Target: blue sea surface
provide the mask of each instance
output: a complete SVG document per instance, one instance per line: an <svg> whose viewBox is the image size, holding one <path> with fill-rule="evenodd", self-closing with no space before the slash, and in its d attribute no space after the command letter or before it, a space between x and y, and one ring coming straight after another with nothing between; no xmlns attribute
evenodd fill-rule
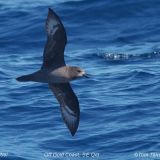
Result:
<svg viewBox="0 0 160 160"><path fill-rule="evenodd" d="M123 160L151 160L160 159L160 0L91 0L22 0L0 0L0 159L13 160ZM72 82L72 86L79 100L81 113L80 124L76 134L73 138L62 120L58 102L53 95L46 84L36 83L31 82L27 83L19 83L14 79L21 75L31 73L41 68L43 51L46 39L45 22L49 6L60 16L66 29L68 37L68 43L65 50L65 59L67 64L83 67L91 76L89 79L82 79Z"/></svg>

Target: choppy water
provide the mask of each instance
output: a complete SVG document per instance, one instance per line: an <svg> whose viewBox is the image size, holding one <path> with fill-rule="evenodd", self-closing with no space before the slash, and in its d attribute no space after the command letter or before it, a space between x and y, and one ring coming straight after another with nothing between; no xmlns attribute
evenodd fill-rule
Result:
<svg viewBox="0 0 160 160"><path fill-rule="evenodd" d="M0 0L0 90L0 159L4 158L14 160L60 159L111 160L123 160L154 159L158 158L152 155L141 157L140 153L148 153L155 152L160 154L160 51L160 1L144 0L126 0L122 1L114 0L95 0L91 1L87 0L72 1L66 0L53 1L45 0L37 0L33 1L27 0L22 1L18 0L12 0L4 1ZM68 39L68 43L65 53L66 62L71 65L77 65L86 69L89 73L93 75L91 79L82 79L71 83L79 99L81 110L81 119L78 131L73 138L60 117L59 105L53 95L48 89L48 85L37 83L19 83L14 79L20 75L30 73L40 68L42 61L42 57L43 49L46 38L44 27L44 22L47 15L48 7L53 8L62 19L67 31ZM69 156L65 157L55 156L56 152L61 153L81 153L79 158ZM48 153L52 153L51 157Z"/></svg>

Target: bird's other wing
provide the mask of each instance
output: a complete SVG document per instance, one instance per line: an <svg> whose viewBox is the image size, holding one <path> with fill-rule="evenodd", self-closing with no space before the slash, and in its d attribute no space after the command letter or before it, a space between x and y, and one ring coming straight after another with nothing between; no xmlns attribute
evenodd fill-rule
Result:
<svg viewBox="0 0 160 160"><path fill-rule="evenodd" d="M42 68L53 68L53 69L57 67L61 66L65 64L64 59L64 52L65 46L67 42L67 37L65 29L60 19L56 13L51 9L49 7L48 14L46 22L46 26L45 26L47 34L47 41L44 50L43 57L43 61Z"/></svg>
<svg viewBox="0 0 160 160"><path fill-rule="evenodd" d="M76 132L79 124L80 111L79 107L79 103L77 97L73 91L69 83L51 83L53 84L49 84L49 86L52 91L60 104L61 112L63 119L65 123L70 131L73 137Z"/></svg>

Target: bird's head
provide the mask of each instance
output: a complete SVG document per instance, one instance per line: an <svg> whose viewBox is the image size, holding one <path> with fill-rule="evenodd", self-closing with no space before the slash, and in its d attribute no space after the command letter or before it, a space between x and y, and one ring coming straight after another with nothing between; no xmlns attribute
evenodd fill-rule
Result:
<svg viewBox="0 0 160 160"><path fill-rule="evenodd" d="M71 69L72 79L76 79L82 77L84 77L89 78L89 77L85 71L79 67L71 67Z"/></svg>

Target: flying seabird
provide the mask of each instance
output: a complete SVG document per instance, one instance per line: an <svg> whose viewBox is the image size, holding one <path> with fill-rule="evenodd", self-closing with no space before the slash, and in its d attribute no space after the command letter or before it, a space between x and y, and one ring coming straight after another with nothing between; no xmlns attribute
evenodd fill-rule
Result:
<svg viewBox="0 0 160 160"><path fill-rule="evenodd" d="M79 103L77 97L73 91L71 87L69 82L78 78L83 77L87 77L87 75L85 71L79 67L73 66L68 66L65 64L64 55L65 46L67 42L67 37L65 29L60 19L56 13L51 9L49 7L45 28L46 28L47 36L47 41L44 49L43 58L43 63L40 70L28 75L26 75L16 78L16 80L23 82L30 81L46 83L48 83L49 87L50 88L57 99L60 105L61 111L62 116L65 123L73 136L74 136L77 130L79 123L80 111L79 107Z"/></svg>

